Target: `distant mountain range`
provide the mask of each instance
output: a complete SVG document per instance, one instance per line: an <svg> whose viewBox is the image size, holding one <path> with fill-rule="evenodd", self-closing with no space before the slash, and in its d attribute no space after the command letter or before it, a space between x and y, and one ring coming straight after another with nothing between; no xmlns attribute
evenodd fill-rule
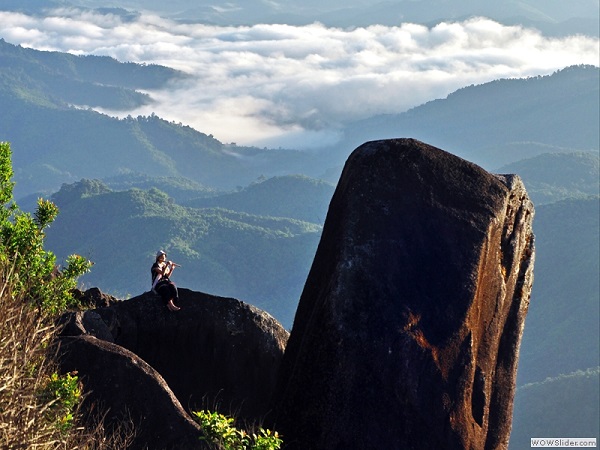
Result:
<svg viewBox="0 0 600 450"><path fill-rule="evenodd" d="M121 109L152 100L134 89L159 85L181 77L181 73L163 67L118 63L115 59L100 57L79 57L66 54L25 49L0 40L0 102L2 106L2 119L0 123L0 139L11 142L16 183L15 196L19 198L38 192L50 193L58 189L62 183L76 181L82 178L104 178L132 172L161 176L184 177L207 186L225 189L246 185L263 174L301 173L313 156L304 153L291 151L279 152L223 144L212 136L204 134L184 125L166 121L156 116L118 119L104 115L87 108L113 102Z"/></svg>
<svg viewBox="0 0 600 450"><path fill-rule="evenodd" d="M128 110L152 101L148 95L139 93L136 89L156 89L162 87L168 82L186 78L186 74L163 66L128 63L121 63L112 58L92 55L76 56L68 53L39 51L12 45L0 38L0 67L4 88L25 99L47 105L70 104L119 110Z"/></svg>
<svg viewBox="0 0 600 450"><path fill-rule="evenodd" d="M534 222L534 231L536 235L536 258L534 274L535 278L529 312L523 337L517 384L521 385L600 365L600 309L599 299L600 273L600 223L600 200L597 196L586 199L570 199L537 207Z"/></svg>
<svg viewBox="0 0 600 450"><path fill-rule="evenodd" d="M505 174L517 173L525 180L528 193L536 205L546 204L570 198L584 198L598 195L598 184L600 175L598 155L590 152L586 153L545 153L534 157L509 164L498 169L494 172Z"/></svg>
<svg viewBox="0 0 600 450"><path fill-rule="evenodd" d="M120 107L152 100L134 90L182 77L181 73L161 67L119 63L110 58L84 57L21 48L0 40L0 101L3 106L0 128L0 138L12 143L16 199L37 193L53 193L64 183L71 183L83 178L105 178L135 173L166 177L183 177L208 188L230 190L245 186L260 177L300 174L316 178L328 173L328 181L335 183L345 159L352 150L367 140L391 137L413 137L452 152L492 171L504 165L544 153L559 152L599 152L599 68L590 66L572 67L549 76L499 81L464 88L443 99L433 101L398 115L379 116L347 126L342 143L319 152L283 151L223 144L213 136L155 116L118 119L104 115L86 107L115 101Z"/></svg>
<svg viewBox="0 0 600 450"><path fill-rule="evenodd" d="M536 77L524 79L503 79L481 85L462 88L443 99L434 100L403 113L377 116L351 124L345 130L344 139L337 149L353 148L367 140L405 136L410 136L440 147L493 171L506 164L545 153L584 151L597 151L600 146L599 128L600 118L600 69L592 66L568 67L550 76Z"/></svg>
<svg viewBox="0 0 600 450"><path fill-rule="evenodd" d="M297 2L293 0L284 0L267 2L259 0L235 0L222 4L206 0L173 0L169 2L154 0L118 0L103 2L102 10L110 10L127 18L134 11L151 10L180 21L197 22L220 25L250 25L260 23L280 23L300 25L318 22L335 27L351 27L378 24L392 26L407 22L419 23L431 25L442 21L459 20L475 16L484 16L506 24L517 24L537 28L547 35L585 34L598 37L598 23L599 11L598 2L591 0L577 0L566 2L559 0L510 0L486 1L460 0L455 1L439 0L350 0L346 1L334 0ZM97 2L89 0L3 0L2 9L38 13L48 8L70 6L86 7L91 9L98 8Z"/></svg>

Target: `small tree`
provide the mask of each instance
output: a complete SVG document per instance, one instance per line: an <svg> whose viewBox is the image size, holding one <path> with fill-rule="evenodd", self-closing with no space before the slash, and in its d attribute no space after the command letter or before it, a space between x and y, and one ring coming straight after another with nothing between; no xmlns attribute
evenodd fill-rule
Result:
<svg viewBox="0 0 600 450"><path fill-rule="evenodd" d="M9 275L12 279L11 284L14 294L28 299L37 305L40 309L51 314L56 314L77 303L70 292L75 288L78 277L89 271L92 263L78 255L71 255L67 260L67 267L63 270L59 270L56 264L56 258L53 253L44 249L45 230L55 219L58 213L58 207L49 200L39 199L34 215L20 211L13 199L13 188L14 184L11 180L13 173L11 161L11 152L9 143L0 143L0 262L6 267L10 267Z"/></svg>

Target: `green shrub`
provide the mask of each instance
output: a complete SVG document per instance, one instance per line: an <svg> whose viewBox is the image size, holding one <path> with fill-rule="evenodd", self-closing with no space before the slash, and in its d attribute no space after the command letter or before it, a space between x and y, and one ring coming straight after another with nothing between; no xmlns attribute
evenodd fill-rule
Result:
<svg viewBox="0 0 600 450"><path fill-rule="evenodd" d="M205 434L201 439L205 440L213 445L219 450L279 450L283 442L278 433L269 429L259 428L258 433L254 433L250 434L245 431L237 429L234 425L234 419L215 412L205 410L192 412L194 418L201 426Z"/></svg>
<svg viewBox="0 0 600 450"><path fill-rule="evenodd" d="M39 199L34 215L20 211L12 198L13 183L10 179L12 175L11 152L9 143L0 143L0 201L4 203L0 204L0 263L10 268L11 287L15 295L23 297L36 304L40 310L50 314L57 314L72 306L76 306L76 302L71 293L76 286L77 278L90 270L92 263L79 255L71 255L67 260L67 266L62 270L57 266L55 254L44 249L45 229L50 226L58 214L58 207L49 200Z"/></svg>
<svg viewBox="0 0 600 450"><path fill-rule="evenodd" d="M102 418L102 411L98 411L99 417L87 429L76 424L80 417L78 410L82 396L81 386L75 374L58 375L55 357L57 349L53 346L56 330L56 315L76 303L71 294L78 277L90 269L91 263L78 255L69 256L64 270L57 268L54 255L44 250L44 230L56 217L58 209L52 202L40 199L34 216L21 212L12 198L12 172L10 145L0 142L0 449L61 449L110 450L127 447L135 435L132 424L126 423L118 429L106 430Z"/></svg>
<svg viewBox="0 0 600 450"><path fill-rule="evenodd" d="M55 371L49 378L39 394L42 402L48 405L48 416L50 420L54 420L57 426L61 432L67 432L73 427L74 414L79 404L82 392L79 380L77 376L69 373L60 377Z"/></svg>

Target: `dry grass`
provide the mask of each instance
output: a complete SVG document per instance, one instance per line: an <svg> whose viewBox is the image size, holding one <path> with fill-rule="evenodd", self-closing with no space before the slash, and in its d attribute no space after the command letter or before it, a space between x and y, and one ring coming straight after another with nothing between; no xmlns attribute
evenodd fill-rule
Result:
<svg viewBox="0 0 600 450"><path fill-rule="evenodd" d="M81 426L81 416L77 411L74 416L73 426L66 432L57 426L58 414L55 410L53 401L45 400L40 395L51 374L57 371L52 344L56 329L51 320L42 316L37 310L22 299L13 297L10 287L10 273L3 271L4 276L0 277L0 449L58 449L115 450L128 448L134 435L134 428L125 422L122 428L115 431L105 429L101 416L95 421L96 425L90 428Z"/></svg>

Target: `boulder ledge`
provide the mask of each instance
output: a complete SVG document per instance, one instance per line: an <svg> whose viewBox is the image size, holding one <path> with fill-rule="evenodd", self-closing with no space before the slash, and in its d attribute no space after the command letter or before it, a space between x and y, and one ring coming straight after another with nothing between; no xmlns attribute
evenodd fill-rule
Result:
<svg viewBox="0 0 600 450"><path fill-rule="evenodd" d="M181 449L206 448L199 439L200 432L188 413L193 410L210 409L258 424L267 414L279 366L289 333L269 314L233 298L219 297L179 288L181 312L170 312L158 296L149 292L125 301L112 301L106 306L91 310L68 313L62 317L62 333L59 338L61 372L77 371L82 379L87 396L83 410L93 413L107 411L106 422L111 426L130 416L135 426L136 437L131 449ZM99 297L97 290L91 290L91 297Z"/></svg>
<svg viewBox="0 0 600 450"><path fill-rule="evenodd" d="M533 280L534 242L532 227L534 209L520 178L512 175L493 175L477 166L441 150L410 138L369 142L356 149L347 162L330 205L319 247L303 292L280 369L275 397L273 426L284 435L287 449L318 450L359 449L503 449L508 447L519 348Z"/></svg>

